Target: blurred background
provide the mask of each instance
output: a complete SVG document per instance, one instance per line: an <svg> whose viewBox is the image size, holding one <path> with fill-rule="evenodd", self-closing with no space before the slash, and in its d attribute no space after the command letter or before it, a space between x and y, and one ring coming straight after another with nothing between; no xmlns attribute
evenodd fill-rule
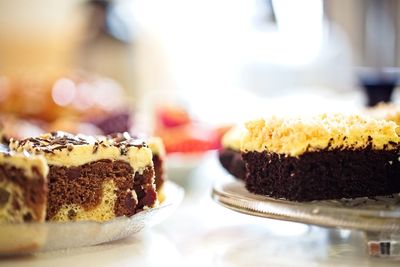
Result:
<svg viewBox="0 0 400 267"><path fill-rule="evenodd" d="M397 84L399 59L400 3L395 0L314 0L300 1L278 0L201 0L116 0L112 1L98 0L1 0L0 5L0 118L7 137L21 138L55 130L63 130L77 133L100 134L127 131L137 134L159 135L164 139L168 153L198 153L219 148L221 135L232 125L247 119L270 114L303 113L338 110L352 110L398 99Z"/></svg>

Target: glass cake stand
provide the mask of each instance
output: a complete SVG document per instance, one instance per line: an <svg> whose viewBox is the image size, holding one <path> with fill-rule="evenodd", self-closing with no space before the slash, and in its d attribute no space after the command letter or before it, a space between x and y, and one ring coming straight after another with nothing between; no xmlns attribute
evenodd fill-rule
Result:
<svg viewBox="0 0 400 267"><path fill-rule="evenodd" d="M0 256L5 255L25 254L35 252L39 252L95 245L120 239L127 237L148 227L158 224L172 214L182 201L184 194L184 190L173 182L167 181L164 185L164 191L165 199L157 207L144 210L130 217L120 217L104 222L87 221L75 222L50 222L38 223L0 224Z"/></svg>
<svg viewBox="0 0 400 267"><path fill-rule="evenodd" d="M348 229L360 230L365 232L367 246L369 255L380 257L389 257L396 260L400 259L400 194L383 197L347 199L323 201L301 202L296 202L280 199L275 199L250 193L246 190L243 181L219 181L213 186L212 196L215 201L223 206L238 212L261 217L302 223L320 226Z"/></svg>

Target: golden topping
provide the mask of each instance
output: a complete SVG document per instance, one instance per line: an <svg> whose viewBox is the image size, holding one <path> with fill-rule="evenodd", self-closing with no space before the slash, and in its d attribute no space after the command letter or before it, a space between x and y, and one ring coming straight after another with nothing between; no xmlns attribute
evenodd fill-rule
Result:
<svg viewBox="0 0 400 267"><path fill-rule="evenodd" d="M370 108L365 112L369 115L374 118L379 119L383 119L395 122L396 124L400 125L400 106L395 104L379 103L378 105L372 108Z"/></svg>
<svg viewBox="0 0 400 267"><path fill-rule="evenodd" d="M274 117L253 121L246 123L246 134L242 140L241 149L244 151L256 151L260 152L265 150L281 154L293 156L297 156L305 152L316 151L324 149L362 149L368 147L376 150L385 149L394 149L398 147L400 142L400 138L397 132L397 126L395 123L383 120L377 120L366 116L337 114L331 115L324 114L313 117L306 117L282 118Z"/></svg>

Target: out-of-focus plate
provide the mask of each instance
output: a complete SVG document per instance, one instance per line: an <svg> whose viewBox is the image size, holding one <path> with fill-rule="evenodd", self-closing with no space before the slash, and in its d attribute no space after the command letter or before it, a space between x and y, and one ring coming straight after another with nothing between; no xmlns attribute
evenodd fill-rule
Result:
<svg viewBox="0 0 400 267"><path fill-rule="evenodd" d="M245 187L243 182L239 181L220 181L215 184L212 192L212 196L215 201L224 206L233 210L247 214L263 217L303 223L329 227L337 227L361 230L369 232L400 233L400 194L382 197L333 200L325 201L297 202L257 195L248 192Z"/></svg>
<svg viewBox="0 0 400 267"><path fill-rule="evenodd" d="M6 224L0 224L0 255L29 253L39 251L45 251L95 245L124 238L140 231L146 227L150 227L159 223L168 217L178 207L182 200L184 195L184 190L173 182L167 181L164 185L165 200L157 207L142 211L130 217L121 217L105 222L97 222L91 221L58 223L54 222L36 223Z"/></svg>
<svg viewBox="0 0 400 267"><path fill-rule="evenodd" d="M171 180L182 186L186 189L190 188L193 182L191 178L193 173L202 163L206 158L215 153L215 151L211 150L210 151L195 153L172 153L167 155L166 160L166 166L168 177L171 177Z"/></svg>

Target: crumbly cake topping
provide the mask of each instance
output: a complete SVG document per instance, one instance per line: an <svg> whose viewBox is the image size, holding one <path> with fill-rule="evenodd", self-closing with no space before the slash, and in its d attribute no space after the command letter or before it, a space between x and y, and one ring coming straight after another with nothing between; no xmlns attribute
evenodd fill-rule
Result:
<svg viewBox="0 0 400 267"><path fill-rule="evenodd" d="M351 149L355 150L370 147L375 150L390 150L398 148L400 143L400 138L396 130L398 127L395 123L383 120L377 120L366 116L334 114L332 115L323 114L318 116L305 118L303 117L282 118L274 117L247 122L246 127L247 130L241 144L241 150L246 152L251 151L258 151L256 152L268 151L291 156L297 156L307 152L322 150L345 149Z"/></svg>
<svg viewBox="0 0 400 267"><path fill-rule="evenodd" d="M400 105L384 103L379 103L378 105L372 108L370 108L366 110L366 114L367 114L374 118L379 119L383 119L395 122L396 124L400 125Z"/></svg>
<svg viewBox="0 0 400 267"><path fill-rule="evenodd" d="M142 171L147 167L152 165L152 152L142 140L133 138L127 133L118 136L110 137L98 136L74 135L64 132L58 131L22 140L10 140L10 150L20 151L26 151L33 154L40 155L44 155L49 165L66 166L76 166L103 159L122 160L131 164L132 168L136 171Z"/></svg>
<svg viewBox="0 0 400 267"><path fill-rule="evenodd" d="M241 145L241 139L243 134L245 130L243 125L237 125L225 133L222 139L222 145L224 148L231 149L236 151L240 151Z"/></svg>

